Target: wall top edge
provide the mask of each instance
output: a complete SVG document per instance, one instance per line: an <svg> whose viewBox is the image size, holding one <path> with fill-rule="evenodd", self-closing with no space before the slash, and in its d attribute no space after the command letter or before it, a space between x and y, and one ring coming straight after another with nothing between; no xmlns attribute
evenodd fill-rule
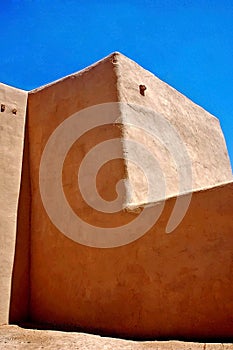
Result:
<svg viewBox="0 0 233 350"><path fill-rule="evenodd" d="M233 177L232 180L224 182L214 184L214 185L204 187L200 188L194 189L191 191L184 193L181 194L168 196L162 200L144 203L133 203L127 206L125 209L132 210L139 208L144 208L154 206L167 201L172 200L183 197L205 192L213 191L214 190L226 188L230 187L230 193L233 189Z"/></svg>

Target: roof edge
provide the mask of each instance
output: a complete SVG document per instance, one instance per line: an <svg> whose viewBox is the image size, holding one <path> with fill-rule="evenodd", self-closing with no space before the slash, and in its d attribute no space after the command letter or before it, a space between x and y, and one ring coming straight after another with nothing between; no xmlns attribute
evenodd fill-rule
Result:
<svg viewBox="0 0 233 350"><path fill-rule="evenodd" d="M117 52L113 52L103 58L84 68L78 71L74 72L56 80L49 83L36 88L29 91L29 94L33 94L44 89L54 85L65 80L69 78L75 77L79 75L83 74L91 70L97 66L98 65L108 61L112 59L112 60L114 64L114 57L118 56L119 55L127 57L129 59L128 57L116 51Z"/></svg>
<svg viewBox="0 0 233 350"><path fill-rule="evenodd" d="M176 195L174 195L168 196L163 199L158 199L160 200L156 201L145 203L137 203L127 204L127 206L123 209L130 212L136 211L141 208L145 208L161 204L170 200L183 197L188 196L199 193L202 193L208 191L214 190L218 188L222 188L226 186L232 186L233 188L233 177L232 180L215 184L209 187L198 188L191 191L187 191L187 192Z"/></svg>

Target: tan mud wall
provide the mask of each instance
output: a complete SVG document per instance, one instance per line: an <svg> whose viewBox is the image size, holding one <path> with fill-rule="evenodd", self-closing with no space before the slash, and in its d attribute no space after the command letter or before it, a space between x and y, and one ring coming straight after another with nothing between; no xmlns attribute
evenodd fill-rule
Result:
<svg viewBox="0 0 233 350"><path fill-rule="evenodd" d="M54 297L55 304L60 297L53 293L56 282L51 276L49 271L60 274L60 270L66 273L70 263L79 264L77 252L77 245L59 232L47 216L42 203L39 187L39 167L42 152L49 137L59 124L74 113L94 104L117 101L116 77L111 60L107 60L78 75L69 77L60 82L29 94L28 113L28 123L30 152L31 191L32 191L31 214L31 317L36 321L40 320L38 312L46 318L48 313L44 309L44 293ZM89 152L90 148L107 139L120 138L121 130L116 124L95 129L82 136L71 148L66 158L63 170L63 179L64 191L73 210L83 219L95 225L101 222L108 226L113 224L117 225L116 217L103 214L99 212L94 213L84 202L77 185L77 171L84 156ZM105 199L113 200L116 195L115 188L116 182L124 177L125 170L123 162L119 159L108 163L101 171L97 179L98 189ZM58 260L55 252L58 246L64 252L65 266L61 255ZM73 276L66 275L71 280L68 289L75 287L78 282L73 280ZM45 275L48 285L41 287ZM41 306L37 299L38 293L42 296ZM47 259L49 254L51 258L49 265ZM51 181L53 181L53 174L49 174ZM65 313L70 313L69 307L66 311L64 306ZM63 285L63 272L60 281Z"/></svg>
<svg viewBox="0 0 233 350"><path fill-rule="evenodd" d="M27 93L23 91L1 84L0 85L0 104L4 105L2 112L0 110L0 267L0 323L7 323L9 319L12 274L14 259L16 235L16 229L17 213L21 176L23 152L25 122L27 101Z"/></svg>
<svg viewBox="0 0 233 350"><path fill-rule="evenodd" d="M233 239L232 232L233 186L232 184L194 194L191 205L185 218L178 228L172 234L165 234L165 228L168 217L174 204L174 200L168 201L164 212L156 226L140 239L129 245L111 249L98 249L82 246L69 240L55 229L49 226L42 210L40 216L43 220L43 229L32 234L32 248L33 252L31 276L31 318L36 322L55 324L65 328L71 328L130 337L137 337L193 338L232 337L233 319L232 321L233 307L232 291L233 279L232 249Z"/></svg>
<svg viewBox="0 0 233 350"><path fill-rule="evenodd" d="M33 92L29 94L28 119L29 145L32 202L31 207L31 278L30 315L34 322L49 323L57 326L131 337L228 337L232 334L232 315L233 311L232 290L233 281L232 260L232 184L195 193L188 212L180 226L171 234L165 234L165 227L175 200L169 200L159 222L143 237L132 244L112 249L98 249L80 245L65 237L51 222L42 204L39 188L39 169L41 154L50 135L60 123L73 113L94 104L118 101L117 79L111 58L82 73ZM77 184L77 171L82 160L92 147L106 139L122 136L122 131L116 124L91 131L74 144L66 158L63 170L63 183L66 196L74 212L84 220L97 226L115 227L134 219L137 214L125 212L106 216L86 206L80 194ZM104 198L111 200L115 198L115 183L125 176L125 164L118 160L106 164L97 180L97 187ZM217 125L215 130L222 143L222 153L217 155L228 177L229 167L223 138ZM213 169L208 159L203 156L202 161L210 165L202 184L206 184L207 174L212 174ZM224 174L220 177L219 169L209 183L223 180ZM52 180L54 174L49 174Z"/></svg>
<svg viewBox="0 0 233 350"><path fill-rule="evenodd" d="M19 322L28 322L30 315L29 305L30 297L30 237L31 199L30 177L29 156L28 133L26 128L25 132L24 149L21 182L19 201L17 216L17 225L16 244L12 277L10 313L9 321L11 324L15 324Z"/></svg>
<svg viewBox="0 0 233 350"><path fill-rule="evenodd" d="M43 207L39 186L39 169L42 152L53 131L72 114L92 105L108 102L126 101L153 107L159 112L166 111L165 117L175 116L172 122L179 127L178 115L182 114L182 122L184 127L187 110L196 117L190 123L192 128L181 127L185 142L190 144L197 188L229 180L231 173L224 140L217 121L199 107L195 107L181 95L145 73L140 72L124 58L113 55L86 70L45 87L30 92L28 102L27 137L25 141L24 159L18 219L18 228L12 291L11 320L15 321L30 318L33 322L48 323L57 326L131 337L164 337L168 338L193 337L232 337L233 292L232 219L233 183L194 194L188 212L179 227L171 234L164 233L175 199L168 200L164 212L155 226L144 236L131 244L111 249L97 249L81 245L67 238L53 225ZM127 130L115 124L97 128L83 135L71 148L65 160L62 176L65 195L74 212L86 222L107 228L118 227L135 219L137 212L122 211L111 215L94 211L85 204L77 184L77 174L80 163L93 146L107 139L118 138L123 153L122 137ZM119 180L128 176L134 185L136 203L141 203L144 194L139 173L118 158L102 166L97 177L97 189L104 199L113 200L116 196L115 185ZM205 117L213 128L211 145L205 143L202 128ZM8 245L4 250L10 258L12 272L14 246ZM138 86L141 82L149 86L145 96L139 95ZM193 143L197 131L199 136L199 144L204 143L203 147L195 148ZM197 120L199 130L192 130ZM48 177L53 181L54 174L49 172ZM174 97L170 102L168 94ZM144 209L153 212L152 207ZM200 156L200 164L195 163ZM171 191L177 191L175 185ZM8 283L8 295L11 287ZM219 149L217 153L215 141ZM14 213L16 219L17 206ZM30 241L30 249L26 245ZM15 230L13 237L15 243Z"/></svg>
<svg viewBox="0 0 233 350"><path fill-rule="evenodd" d="M151 72L147 71L133 61L121 54L117 54L116 59L117 86L119 93L119 101L140 106L141 112L139 116L135 113L131 113L138 121L140 126L145 129L146 124L152 132L157 130L158 121L157 114L168 121L171 126L178 134L184 144L189 156L192 167L192 186L193 190L214 186L218 183L221 183L232 180L232 171L224 137L219 122L219 120L176 90L156 77ZM177 174L177 165L174 161L173 153L171 155L159 139L159 132L154 134L153 141L150 141L143 131L127 126L124 130L125 137L129 138L145 145L154 155L166 176L167 186L167 196L176 195L179 193L179 174ZM127 173L133 189L132 194L131 202L135 203L146 202L146 184L142 173L135 170L135 166L130 161L127 165ZM148 159L144 157L144 170L153 171L151 165ZM145 96L141 96L139 86L141 84L146 85ZM150 119L146 118L147 109L153 110L155 113ZM124 122L131 122L128 116L123 114L122 118ZM168 144L172 147L174 140L169 136ZM130 151L126 145L125 150L126 154L130 157ZM159 200L158 199L155 191L153 201ZM155 182L156 184L156 175L154 175ZM183 166L185 166L185 160Z"/></svg>

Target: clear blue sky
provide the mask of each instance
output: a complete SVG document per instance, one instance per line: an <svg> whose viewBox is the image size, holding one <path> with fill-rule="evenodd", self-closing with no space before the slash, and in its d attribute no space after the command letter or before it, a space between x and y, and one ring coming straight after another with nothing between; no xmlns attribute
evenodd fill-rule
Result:
<svg viewBox="0 0 233 350"><path fill-rule="evenodd" d="M114 51L119 51L131 58L149 70L219 118L225 135L232 163L233 165L233 51L233 0L221 0L153 0L118 0L114 1L95 0L0 0L1 49L0 60L0 81L13 86L28 90L42 85L81 69Z"/></svg>

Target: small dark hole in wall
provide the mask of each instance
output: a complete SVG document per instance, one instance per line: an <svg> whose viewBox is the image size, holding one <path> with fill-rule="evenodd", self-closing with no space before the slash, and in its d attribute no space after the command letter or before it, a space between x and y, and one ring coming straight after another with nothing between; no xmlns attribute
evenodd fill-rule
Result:
<svg viewBox="0 0 233 350"><path fill-rule="evenodd" d="M147 89L146 86L141 84L142 85L139 85L140 94L143 96L145 96L145 90Z"/></svg>
<svg viewBox="0 0 233 350"><path fill-rule="evenodd" d="M17 110L14 108L12 111L12 112L15 116L17 114Z"/></svg>
<svg viewBox="0 0 233 350"><path fill-rule="evenodd" d="M1 104L1 112L4 112L5 110L5 105L3 104Z"/></svg>

